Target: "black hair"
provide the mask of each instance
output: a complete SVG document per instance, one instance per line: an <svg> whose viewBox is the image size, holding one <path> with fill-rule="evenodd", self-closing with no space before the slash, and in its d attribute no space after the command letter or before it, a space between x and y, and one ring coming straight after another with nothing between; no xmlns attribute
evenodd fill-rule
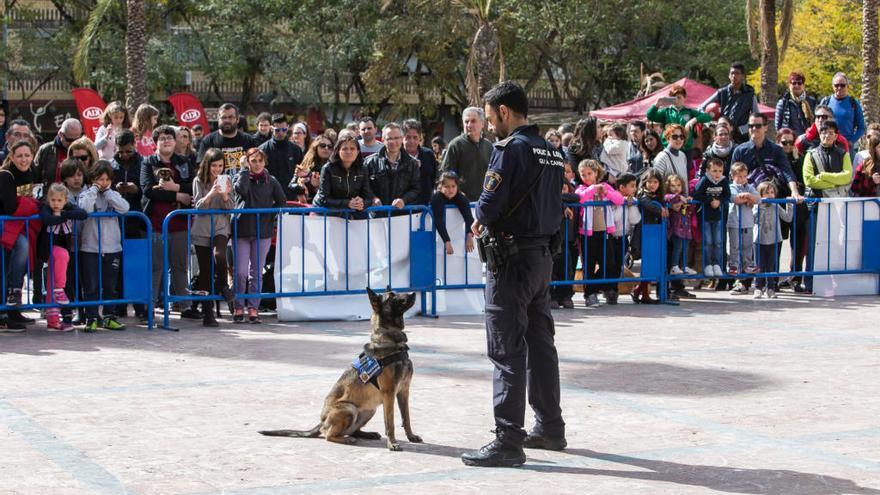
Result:
<svg viewBox="0 0 880 495"><path fill-rule="evenodd" d="M419 121L415 119L405 119L402 124L402 129L404 133L410 130L416 130L420 135L422 131L421 129L421 125Z"/></svg>
<svg viewBox="0 0 880 495"><path fill-rule="evenodd" d="M635 127L639 129L643 132L646 130L646 126L645 122L639 120L629 121L628 125L631 126Z"/></svg>
<svg viewBox="0 0 880 495"><path fill-rule="evenodd" d="M628 173L624 173L619 176L616 183L618 189L621 187L638 180L634 174Z"/></svg>
<svg viewBox="0 0 880 495"><path fill-rule="evenodd" d="M98 160L95 164L95 166L90 175L90 178L92 182L96 181L101 176L106 174L111 179L113 178L114 174L113 168L111 163L105 160Z"/></svg>
<svg viewBox="0 0 880 495"><path fill-rule="evenodd" d="M750 118L759 118L761 119L763 124L767 124L768 120L766 115L763 114L758 112L754 112L749 115Z"/></svg>
<svg viewBox="0 0 880 495"><path fill-rule="evenodd" d="M192 131L203 130L203 129L202 125L198 124L196 124L191 127Z"/></svg>
<svg viewBox="0 0 880 495"><path fill-rule="evenodd" d="M528 98L523 88L514 82L509 80L501 82L486 92L483 98L483 102L498 111L501 105L505 106L513 112L521 115L527 118L529 109Z"/></svg>
<svg viewBox="0 0 880 495"><path fill-rule="evenodd" d="M234 110L237 117L239 115L239 111L238 107L231 103L223 103L218 109L218 117L219 119L219 114L227 110Z"/></svg>
<svg viewBox="0 0 880 495"><path fill-rule="evenodd" d="M819 128L819 132L821 132L830 129L835 131L835 133L839 133L839 128L836 122L832 120L826 120Z"/></svg>
<svg viewBox="0 0 880 495"><path fill-rule="evenodd" d="M438 190L442 186L443 182L447 180L451 180L455 181L456 185L460 187L461 180L458 174L454 171L446 171L441 173L437 181L436 186Z"/></svg>
<svg viewBox="0 0 880 495"><path fill-rule="evenodd" d="M85 176L85 171L83 166L80 160L69 158L64 160L61 164L60 171L60 179L63 181L68 178L73 177L78 170ZM87 177L83 178L87 180Z"/></svg>
<svg viewBox="0 0 880 495"><path fill-rule="evenodd" d="M124 146L135 143L135 135L131 130L127 129L123 129L115 138L115 142L118 147Z"/></svg>
<svg viewBox="0 0 880 495"><path fill-rule="evenodd" d="M436 136L431 140L431 144L438 144L441 148L445 148L446 147L446 143L442 136Z"/></svg>
<svg viewBox="0 0 880 495"><path fill-rule="evenodd" d="M375 126L375 124L374 119L370 116L363 116L358 120L358 124L367 123L367 122L374 123Z"/></svg>
<svg viewBox="0 0 880 495"><path fill-rule="evenodd" d="M288 122L286 115L282 113L277 113L272 115L271 119L271 123L275 124L278 123L283 123L287 124Z"/></svg>
<svg viewBox="0 0 880 495"><path fill-rule="evenodd" d="M306 190L301 184L294 184L287 187L294 196L304 195L308 195Z"/></svg>
<svg viewBox="0 0 880 495"><path fill-rule="evenodd" d="M734 69L739 71L744 74L745 74L745 65L741 62L734 62L730 64L730 69Z"/></svg>
<svg viewBox="0 0 880 495"><path fill-rule="evenodd" d="M158 143L159 137L162 135L169 135L175 138L177 134L173 126L167 125L161 125L154 129L152 135L152 139L154 143Z"/></svg>

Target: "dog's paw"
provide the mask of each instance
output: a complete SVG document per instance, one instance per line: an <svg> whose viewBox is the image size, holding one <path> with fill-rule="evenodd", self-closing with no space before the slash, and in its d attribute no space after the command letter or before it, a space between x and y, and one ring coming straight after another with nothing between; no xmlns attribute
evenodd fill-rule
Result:
<svg viewBox="0 0 880 495"><path fill-rule="evenodd" d="M423 443L423 441L421 437L417 435L413 434L409 435L407 435L408 440L413 443Z"/></svg>
<svg viewBox="0 0 880 495"><path fill-rule="evenodd" d="M401 449L400 445L398 443L394 442L388 442L388 449L391 451L400 451Z"/></svg>

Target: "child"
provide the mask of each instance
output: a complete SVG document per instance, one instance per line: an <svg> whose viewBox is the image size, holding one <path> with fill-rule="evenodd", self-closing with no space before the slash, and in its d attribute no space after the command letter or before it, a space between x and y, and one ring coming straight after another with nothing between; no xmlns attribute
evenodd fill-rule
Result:
<svg viewBox="0 0 880 495"><path fill-rule="evenodd" d="M102 126L97 129L95 136L95 146L99 154L99 158L107 160L112 160L117 150L116 142L116 138L122 130L127 129L131 126L128 110L118 101L113 101L105 109L101 117Z"/></svg>
<svg viewBox="0 0 880 495"><path fill-rule="evenodd" d="M625 205L613 207L615 228L612 241L616 260L620 269L620 274L615 274L615 278L623 276L624 254L625 256L623 238L627 237L627 245L629 244L633 230L641 221L641 213L635 195L637 191L637 179L635 175L629 173L625 173L618 177L616 185L619 193L623 196Z"/></svg>
<svg viewBox="0 0 880 495"><path fill-rule="evenodd" d="M82 272L84 297L85 301L113 300L118 298L117 285L121 263L122 242L119 219L112 216L87 219L83 226L80 256L83 268ZM81 195L80 205L87 213L96 212L114 212L122 214L129 212L129 203L116 191L111 188L114 172L111 164L104 160L98 160L91 176L92 185ZM106 317L101 318L97 304L85 307L86 317L85 332L96 332L99 326L109 330L124 330L125 326L117 321L115 305L107 305L103 307Z"/></svg>
<svg viewBox="0 0 880 495"><path fill-rule="evenodd" d="M661 206L663 197L662 176L656 169L649 167L642 172L642 180L638 195L639 205L643 213L642 218L643 225L662 223L662 219L668 217L668 211L665 207ZM650 297L650 282L643 281L638 283L631 293L631 297L634 303L639 304L656 304L658 301Z"/></svg>
<svg viewBox="0 0 880 495"><path fill-rule="evenodd" d="M731 275L739 273L754 273L758 270L754 260L753 232L754 218L752 207L760 201L757 191L747 180L748 170L747 166L741 162L735 162L731 168L731 174L732 182L730 186L731 200L727 224L729 244L730 248L728 269ZM748 291L744 284L738 282L730 292L734 295L744 295Z"/></svg>
<svg viewBox="0 0 880 495"><path fill-rule="evenodd" d="M83 191L85 180L85 175L84 168L81 161L73 159L65 159L61 165L60 176L62 183L66 186L69 202L77 206L79 197Z"/></svg>
<svg viewBox="0 0 880 495"><path fill-rule="evenodd" d="M724 163L720 158L712 157L707 160L705 174L700 178L695 187L694 198L702 204L702 240L705 246L706 260L704 260L704 275L709 278L715 278L725 276L721 266L723 262L723 230L722 225L724 209L722 207L729 201L731 193L729 179L723 175Z"/></svg>
<svg viewBox="0 0 880 495"><path fill-rule="evenodd" d="M784 205L773 203L762 203L754 207L753 212L757 217L756 221L759 227L757 231L758 253L761 273L770 273L779 271L780 254L782 246L782 237L780 225L780 221L791 222L793 218L793 206L790 202ZM764 289L768 298L776 298L778 277L761 277L756 280L754 295L754 299L761 299ZM757 190L762 199L776 199L777 191L775 184L769 180L758 184Z"/></svg>
<svg viewBox="0 0 880 495"><path fill-rule="evenodd" d="M564 167L564 176L565 180L568 184L572 185L572 188L576 188L577 185L576 176L572 168L572 166L569 162L565 162Z"/></svg>
<svg viewBox="0 0 880 495"><path fill-rule="evenodd" d="M671 244L670 249L669 263L670 267L669 275L678 275L682 274L693 275L697 272L688 266L688 243L692 236L690 218L693 208L688 202L690 198L687 197L684 183L680 176L672 174L668 176L665 183L665 189L664 202L669 205L669 217L667 237Z"/></svg>
<svg viewBox="0 0 880 495"><path fill-rule="evenodd" d="M208 294L222 294L227 303L234 303L234 297L228 286L226 250L231 233L230 215L225 214L216 215L194 215L190 235L191 241L195 248L198 263L199 273L195 289ZM225 157L222 151L216 148L208 148L193 183L193 200L196 209L230 209L234 207L229 176L223 174L225 163ZM205 300L201 302L203 326L210 327L218 327L214 312L213 301ZM214 275L213 286L210 278L212 271Z"/></svg>
<svg viewBox="0 0 880 495"><path fill-rule="evenodd" d="M274 215L268 214L259 215L245 214L238 218L236 230L235 272L238 292L255 294L260 292L258 285L274 232ZM240 173L236 175L234 189L238 199L236 209L284 207L286 203L286 197L280 183L268 173L265 167L267 161L265 152L256 148L251 148L245 153L246 164ZM248 305L248 321L253 324L261 323L258 313L260 298L254 297L245 301L236 298L233 322L244 323L244 307Z"/></svg>
<svg viewBox="0 0 880 495"><path fill-rule="evenodd" d="M615 123L606 128L607 135L603 143L603 150L602 160L608 167L608 177L607 179L610 184L615 184L618 177L627 171L628 167L627 155L629 148L629 142L626 135L626 128L623 124Z"/></svg>
<svg viewBox="0 0 880 495"><path fill-rule="evenodd" d="M39 258L49 264L49 276L47 282L47 302L66 305L70 302L65 292L68 268L71 257L70 250L74 245L74 220L85 220L87 215L84 210L69 202L67 189L62 183L54 183L49 186L44 202L40 207L40 219L43 227L38 244ZM68 332L74 329L68 317L62 321L58 307L51 307L46 310L47 330L52 331Z"/></svg>
<svg viewBox="0 0 880 495"><path fill-rule="evenodd" d="M606 268L616 266L613 249L606 234L614 234L616 230L612 208L608 206L588 206L584 208L583 223L580 229L581 236L586 236L582 257L582 263L585 279L617 278L615 271ZM600 163L591 159L585 159L579 163L578 168L582 183L575 191L581 203L591 201L610 201L612 205L621 206L624 201L623 196L606 182L601 182L606 172ZM604 291L607 304L617 304L616 284L587 284L584 291L587 306L598 305L597 292Z"/></svg>
<svg viewBox="0 0 880 495"><path fill-rule="evenodd" d="M444 243L447 256L455 253L446 228L445 215L446 205L454 204L464 220L465 238L465 247L468 253L474 250L473 235L470 228L474 220L471 211L468 199L458 188L458 175L454 172L443 172L437 183L437 189L431 198L430 204L434 223L437 231Z"/></svg>

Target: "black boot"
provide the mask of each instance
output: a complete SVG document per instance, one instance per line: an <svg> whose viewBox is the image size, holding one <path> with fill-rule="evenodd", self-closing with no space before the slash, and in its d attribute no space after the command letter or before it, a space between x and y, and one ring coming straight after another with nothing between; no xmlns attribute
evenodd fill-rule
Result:
<svg viewBox="0 0 880 495"><path fill-rule="evenodd" d="M565 449L567 445L567 442L564 437L556 438L539 434L534 432L530 432L524 441L523 447L525 448L558 451Z"/></svg>
<svg viewBox="0 0 880 495"><path fill-rule="evenodd" d="M202 301L202 316L203 326L208 327L219 327L219 324L216 319L214 315L214 305L213 301Z"/></svg>
<svg viewBox="0 0 880 495"><path fill-rule="evenodd" d="M525 463L526 457L522 447L515 447L505 444L500 439L496 439L482 447L479 451L464 453L461 457L463 463L468 466L491 467L518 467Z"/></svg>
<svg viewBox="0 0 880 495"><path fill-rule="evenodd" d="M25 316L21 311L17 310L11 310L7 312L8 317L8 321L21 324L27 325L35 323L35 319Z"/></svg>
<svg viewBox="0 0 880 495"><path fill-rule="evenodd" d="M198 309L199 301L193 301L192 305L186 309L181 312L181 318L188 319L198 319L202 318L203 314Z"/></svg>

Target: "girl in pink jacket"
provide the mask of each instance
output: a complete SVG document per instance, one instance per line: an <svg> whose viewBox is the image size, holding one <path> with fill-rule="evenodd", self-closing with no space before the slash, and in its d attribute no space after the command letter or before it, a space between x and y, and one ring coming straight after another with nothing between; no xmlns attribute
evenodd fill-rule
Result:
<svg viewBox="0 0 880 495"><path fill-rule="evenodd" d="M618 267L621 260L615 259L611 236L606 235L615 233L614 215L612 205L619 206L623 204L625 198L607 182L603 182L605 171L600 162L590 159L579 162L578 171L582 182L575 191L581 202L602 201L611 203L600 206L584 206L583 211L583 221L579 233L585 237L581 257L585 280L617 278L614 274L620 271ZM586 284L584 292L587 307L598 305L598 292L603 291L607 304L616 304L618 295L616 290L617 284Z"/></svg>

